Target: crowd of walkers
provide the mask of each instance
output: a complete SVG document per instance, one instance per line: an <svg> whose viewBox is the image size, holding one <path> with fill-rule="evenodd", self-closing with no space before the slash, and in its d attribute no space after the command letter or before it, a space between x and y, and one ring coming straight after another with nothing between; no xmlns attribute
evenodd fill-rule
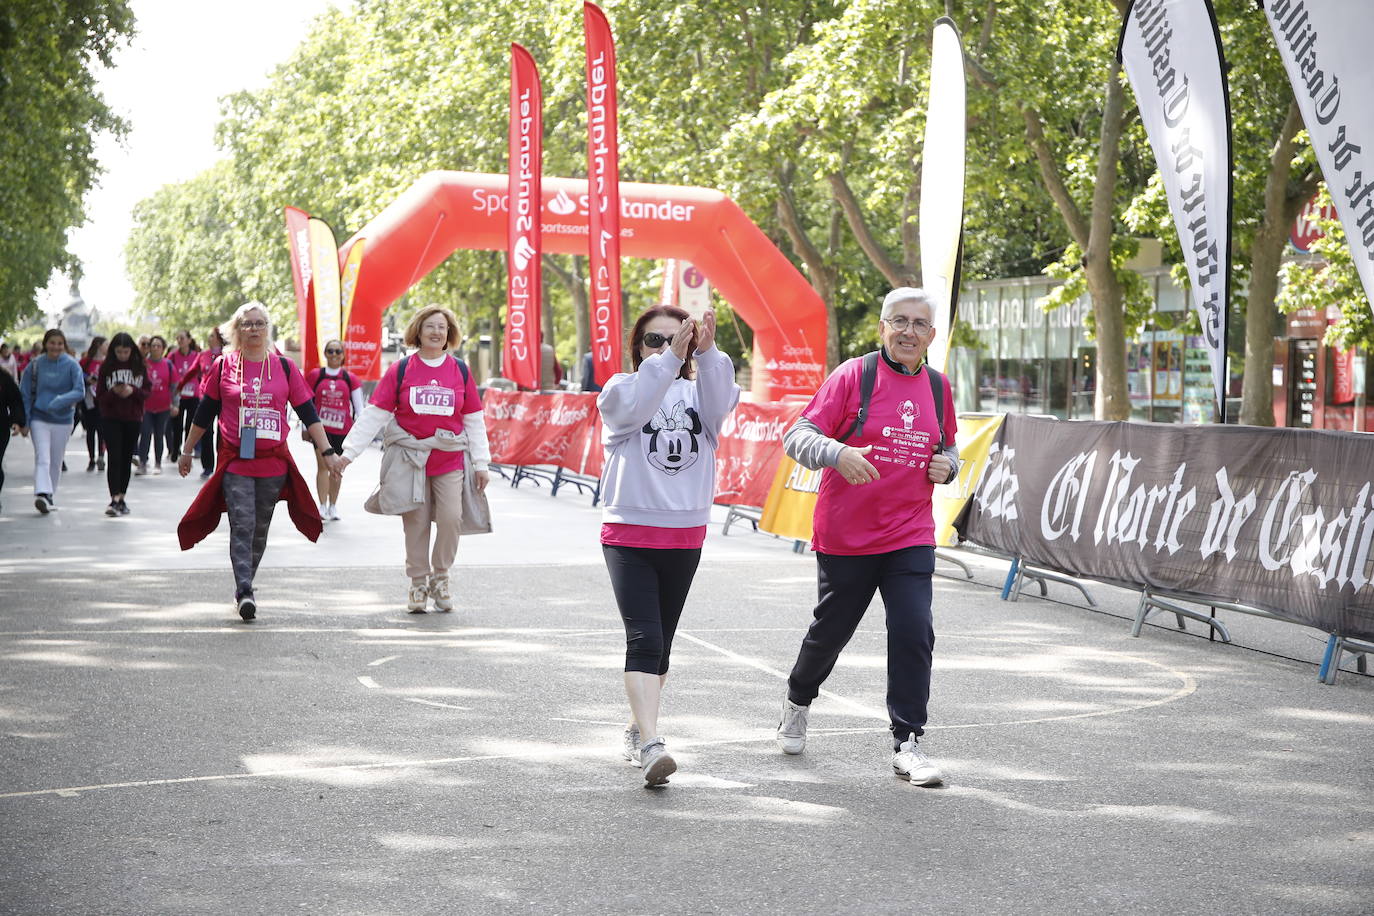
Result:
<svg viewBox="0 0 1374 916"><path fill-rule="evenodd" d="M200 456L203 484L177 528L181 547L189 550L228 517L235 609L245 622L258 616L254 584L277 503L285 500L294 527L315 542L326 519L337 519L340 475L380 435L384 448L378 485L364 508L402 517L410 613L454 609L453 567L461 534L491 530L485 501L490 455L479 390L467 365L451 353L460 338L458 319L442 306L422 308L405 330L404 342L413 352L390 366L365 404L360 384L345 370L342 342L324 344L324 365L306 375L274 346L270 316L260 303L245 303L201 351L188 331L178 334L172 354L158 335L136 342L127 332L94 341L80 363L67 353L61 330L51 330L16 382L0 363L0 408L5 411L0 460L12 429L34 440L36 509L45 515L55 509L64 448L78 418L87 431L88 470L106 468L112 516L126 515L131 474L160 473L164 448L185 478ZM923 361L934 334L932 300L920 289L900 288L885 297L879 322L880 350L836 368L784 437L785 452L805 467L823 470L814 525L820 598L789 677L776 739L784 754L804 753L810 707L876 593L885 607L888 635L887 701L893 744L892 772L916 785L936 785L944 778L918 745L926 723L934 635L931 610L934 558L933 487L958 475L953 396L947 382ZM715 347L715 314L697 320L674 306L654 306L639 316L628 339L632 371L611 376L598 395L604 446L602 552L626 636L623 679L630 714L623 736L623 757L641 768L646 786L663 786L678 765L658 727L673 641L699 564L713 502L720 430L740 398L731 361ZM287 447L292 412L317 455L314 495Z"/></svg>

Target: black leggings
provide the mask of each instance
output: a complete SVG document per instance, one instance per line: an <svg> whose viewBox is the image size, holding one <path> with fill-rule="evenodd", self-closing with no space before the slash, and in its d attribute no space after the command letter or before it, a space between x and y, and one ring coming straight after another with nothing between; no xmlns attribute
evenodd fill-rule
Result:
<svg viewBox="0 0 1374 916"><path fill-rule="evenodd" d="M78 408L79 419L84 427L89 461L95 462L98 454L103 456L106 452L106 447L103 435L101 416L98 405L88 406L81 404Z"/></svg>
<svg viewBox="0 0 1374 916"><path fill-rule="evenodd" d="M6 422L0 425L0 489L3 489L5 478L3 464L4 456L11 438L11 432L10 423Z"/></svg>
<svg viewBox="0 0 1374 916"><path fill-rule="evenodd" d="M108 489L111 496L127 493L132 470L131 463L138 441L141 422L105 418L102 422L104 437L108 451L107 480Z"/></svg>
<svg viewBox="0 0 1374 916"><path fill-rule="evenodd" d="M626 633L627 642L625 671L662 675L667 674L672 641L700 559L701 549L664 549L603 545L603 552Z"/></svg>
<svg viewBox="0 0 1374 916"><path fill-rule="evenodd" d="M168 439L169 459L175 461L179 455L186 438L189 434L191 425L198 403L198 399L190 396L182 396L179 402L177 415L170 419L170 427Z"/></svg>

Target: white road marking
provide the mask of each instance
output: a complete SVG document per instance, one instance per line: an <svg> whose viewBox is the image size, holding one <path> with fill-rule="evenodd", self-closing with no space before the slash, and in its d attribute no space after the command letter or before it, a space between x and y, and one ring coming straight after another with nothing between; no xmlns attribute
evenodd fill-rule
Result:
<svg viewBox="0 0 1374 916"><path fill-rule="evenodd" d="M357 679L363 686L369 689L379 689L379 685L370 677L366 676L358 676Z"/></svg>
<svg viewBox="0 0 1374 916"><path fill-rule="evenodd" d="M582 724L588 724L606 726L623 727L627 724L623 721L617 722L598 720L592 720L558 717L551 717L551 721L555 721Z"/></svg>
<svg viewBox="0 0 1374 916"><path fill-rule="evenodd" d="M396 655L391 655L371 661L366 665L369 667L375 667L383 665L400 657Z"/></svg>
<svg viewBox="0 0 1374 916"><path fill-rule="evenodd" d="M737 661L764 672L784 681L788 680L788 675L759 661L714 644L679 629L676 635ZM888 717L885 711L876 710L823 689L819 694L869 718L875 718L886 721Z"/></svg>
<svg viewBox="0 0 1374 916"><path fill-rule="evenodd" d="M419 698L411 697L404 698L409 702L435 707L465 711L470 711L471 707L462 706Z"/></svg>

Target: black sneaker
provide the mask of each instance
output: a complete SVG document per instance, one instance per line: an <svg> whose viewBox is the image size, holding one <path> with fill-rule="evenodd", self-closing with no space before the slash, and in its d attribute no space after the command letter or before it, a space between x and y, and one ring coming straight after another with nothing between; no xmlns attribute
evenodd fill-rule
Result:
<svg viewBox="0 0 1374 916"><path fill-rule="evenodd" d="M40 493L35 495L34 505L40 514L46 515L50 511L51 499L47 494Z"/></svg>
<svg viewBox="0 0 1374 916"><path fill-rule="evenodd" d="M116 502L112 501L105 511L105 516L114 517L119 515L119 510Z"/></svg>
<svg viewBox="0 0 1374 916"><path fill-rule="evenodd" d="M116 508L121 516L127 516L130 512L126 502L121 499L118 503Z"/></svg>
<svg viewBox="0 0 1374 916"><path fill-rule="evenodd" d="M256 606L255 601L252 595L246 595L238 599L238 613L243 620L247 621L255 619L256 613Z"/></svg>
<svg viewBox="0 0 1374 916"><path fill-rule="evenodd" d="M88 463L86 470L88 473L96 470L96 461L92 458Z"/></svg>

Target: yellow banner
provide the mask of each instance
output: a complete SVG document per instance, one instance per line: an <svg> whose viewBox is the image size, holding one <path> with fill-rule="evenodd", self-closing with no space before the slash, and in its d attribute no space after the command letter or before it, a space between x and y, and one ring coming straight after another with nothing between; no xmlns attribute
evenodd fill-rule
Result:
<svg viewBox="0 0 1374 916"><path fill-rule="evenodd" d="M1003 419L1003 415L960 415L958 419L958 433L956 437L961 465L959 474L953 482L934 487L933 508L937 546L953 546L957 544L957 535L952 524L972 494L987 462L988 452Z"/></svg>
<svg viewBox="0 0 1374 916"><path fill-rule="evenodd" d="M812 535L812 521L822 472L805 469L784 454L781 459L761 515L760 528L779 537L810 542Z"/></svg>
<svg viewBox="0 0 1374 916"><path fill-rule="evenodd" d="M358 238L348 252L342 272L341 287L340 291L342 323L345 340L350 321L352 307L366 239Z"/></svg>
<svg viewBox="0 0 1374 916"><path fill-rule="evenodd" d="M958 420L959 430L956 438L961 460L960 474L953 482L934 488L933 508L937 546L953 546L958 542L953 522L972 493L987 461L988 452L1003 419L1002 415L961 415ZM813 532L813 515L822 472L806 470L784 454L780 462L761 515L760 529L779 537L810 542Z"/></svg>
<svg viewBox="0 0 1374 916"><path fill-rule="evenodd" d="M333 339L342 341L344 337L340 304L340 277L337 244L332 230L324 220L312 217L309 222L310 252L313 270L314 299L316 322L316 343L320 365L325 364L324 349L326 344Z"/></svg>

